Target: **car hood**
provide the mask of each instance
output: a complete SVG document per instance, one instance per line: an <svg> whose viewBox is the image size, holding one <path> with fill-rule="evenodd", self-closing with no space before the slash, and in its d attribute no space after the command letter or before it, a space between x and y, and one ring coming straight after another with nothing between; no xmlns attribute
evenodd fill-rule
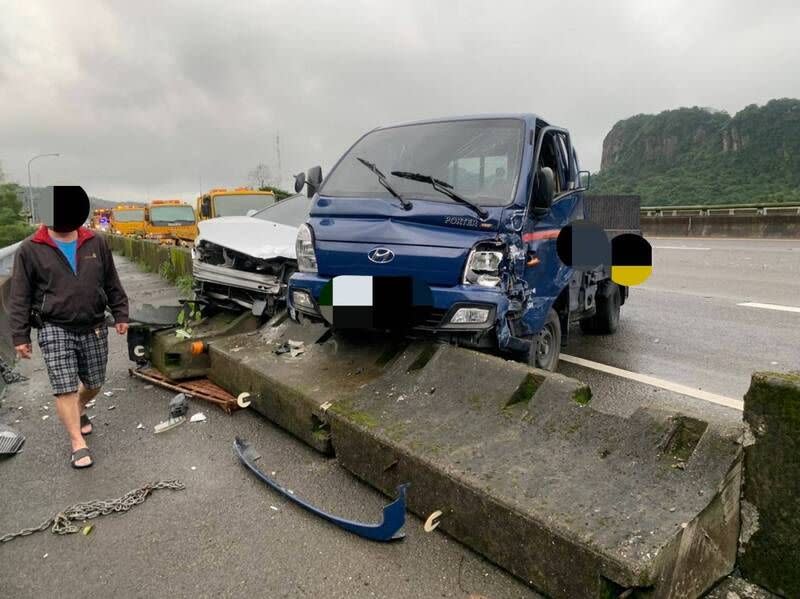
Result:
<svg viewBox="0 0 800 599"><path fill-rule="evenodd" d="M296 259L295 246L298 228L260 219L243 216L233 216L229 217L221 217L203 221L198 224L199 230L198 243L203 240L261 259L284 258Z"/></svg>

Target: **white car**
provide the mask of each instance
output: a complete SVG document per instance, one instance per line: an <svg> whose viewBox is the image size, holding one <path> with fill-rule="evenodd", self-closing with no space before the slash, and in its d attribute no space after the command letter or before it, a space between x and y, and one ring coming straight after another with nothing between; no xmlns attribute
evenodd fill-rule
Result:
<svg viewBox="0 0 800 599"><path fill-rule="evenodd" d="M311 200L304 195L295 195L246 216L220 217L198 222L199 233L192 251L194 287L197 297L224 308L245 307L258 316L273 314L279 304L284 303L288 279L296 269L295 245L298 228L308 217Z"/></svg>

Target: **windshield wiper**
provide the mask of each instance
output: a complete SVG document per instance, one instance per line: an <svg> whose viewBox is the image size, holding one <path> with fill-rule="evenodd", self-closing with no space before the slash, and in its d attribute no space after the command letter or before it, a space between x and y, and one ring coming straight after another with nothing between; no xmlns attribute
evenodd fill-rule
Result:
<svg viewBox="0 0 800 599"><path fill-rule="evenodd" d="M405 210L410 210L412 206L411 202L403 198L398 192L393 189L386 179L385 176L375 164L361 157L357 157L355 158L376 175L380 184L392 195L398 199Z"/></svg>
<svg viewBox="0 0 800 599"><path fill-rule="evenodd" d="M396 177L408 179L420 182L428 183L437 191L449 197L455 201L471 208L482 219L488 218L489 214L485 209L455 193L452 186L446 182L425 174L399 171L393 171L391 174Z"/></svg>

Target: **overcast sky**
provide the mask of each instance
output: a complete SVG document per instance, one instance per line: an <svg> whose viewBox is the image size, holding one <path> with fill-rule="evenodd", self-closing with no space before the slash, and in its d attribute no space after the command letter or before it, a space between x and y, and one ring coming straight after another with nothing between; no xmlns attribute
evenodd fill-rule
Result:
<svg viewBox="0 0 800 599"><path fill-rule="evenodd" d="M320 163L326 173L340 154L362 133L380 124L455 114L497 112L533 112L570 129L584 168L599 169L603 135L621 118L683 106L712 106L734 113L750 103L762 104L773 97L800 97L800 11L796 0L755 2L738 0L534 2L405 0L389 2L370 1L84 2L0 0L0 160L8 178L25 183L27 159L41 152L61 152L61 157L38 159L32 166L33 184L82 184L91 195L119 201L175 196L190 200L203 188L248 184L248 172L261 161L277 170L275 135L280 132L282 180L288 186L291 174Z"/></svg>

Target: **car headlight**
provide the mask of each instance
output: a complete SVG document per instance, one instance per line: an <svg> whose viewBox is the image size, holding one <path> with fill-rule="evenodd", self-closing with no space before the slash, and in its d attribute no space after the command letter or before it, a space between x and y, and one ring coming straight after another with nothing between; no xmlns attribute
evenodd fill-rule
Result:
<svg viewBox="0 0 800 599"><path fill-rule="evenodd" d="M465 271L463 279L463 284L475 284L486 287L496 287L501 283L500 272L500 266L504 257L504 252L497 250L473 250L470 255Z"/></svg>
<svg viewBox="0 0 800 599"><path fill-rule="evenodd" d="M298 264L298 268L300 272L317 273L317 261L314 249L314 240L313 231L310 226L306 224L302 224L299 228L296 240L296 257Z"/></svg>

